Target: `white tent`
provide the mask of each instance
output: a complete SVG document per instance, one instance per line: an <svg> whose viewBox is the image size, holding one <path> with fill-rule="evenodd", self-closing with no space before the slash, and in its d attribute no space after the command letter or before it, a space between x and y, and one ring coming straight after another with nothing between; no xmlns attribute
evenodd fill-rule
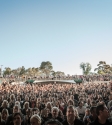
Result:
<svg viewBox="0 0 112 125"><path fill-rule="evenodd" d="M73 80L37 80L32 83L44 83L47 82L45 83L50 82L48 83L54 82L67 83L77 83Z"/></svg>

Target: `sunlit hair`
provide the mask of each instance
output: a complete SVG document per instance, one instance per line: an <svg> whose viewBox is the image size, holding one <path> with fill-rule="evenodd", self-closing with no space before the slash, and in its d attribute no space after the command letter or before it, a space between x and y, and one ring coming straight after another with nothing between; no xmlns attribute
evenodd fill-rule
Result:
<svg viewBox="0 0 112 125"><path fill-rule="evenodd" d="M52 103L51 102L47 102L46 107L47 108L51 109L50 110L51 112L52 107ZM50 107L48 107L49 104Z"/></svg>
<svg viewBox="0 0 112 125"><path fill-rule="evenodd" d="M3 107L3 106L5 102L8 108L9 106L9 104L7 100L3 100L1 107Z"/></svg>
<svg viewBox="0 0 112 125"><path fill-rule="evenodd" d="M16 108L20 111L19 105L14 105L13 110L14 113L14 108Z"/></svg>
<svg viewBox="0 0 112 125"><path fill-rule="evenodd" d="M17 101L16 100L15 105L18 105L21 110L21 106L19 101Z"/></svg>
<svg viewBox="0 0 112 125"><path fill-rule="evenodd" d="M41 125L41 119L39 115L35 114L29 119L31 120L32 119L36 119L38 124Z"/></svg>
<svg viewBox="0 0 112 125"><path fill-rule="evenodd" d="M52 107L52 113L55 109L58 113L59 112L59 108L57 107Z"/></svg>
<svg viewBox="0 0 112 125"><path fill-rule="evenodd" d="M15 99L15 95L13 94L10 95L10 100L12 100L12 96L14 100Z"/></svg>
<svg viewBox="0 0 112 125"><path fill-rule="evenodd" d="M25 102L23 106L23 109L25 109L25 105L28 104L28 109L29 107L29 102Z"/></svg>
<svg viewBox="0 0 112 125"><path fill-rule="evenodd" d="M2 111L1 116L2 119L3 113L7 114L7 118L9 115L8 110L4 108Z"/></svg>
<svg viewBox="0 0 112 125"><path fill-rule="evenodd" d="M76 108L75 110L74 108L75 116L77 119L80 119L79 114Z"/></svg>
<svg viewBox="0 0 112 125"><path fill-rule="evenodd" d="M46 104L46 108L49 104L51 107L51 102L47 102Z"/></svg>
<svg viewBox="0 0 112 125"><path fill-rule="evenodd" d="M71 99L70 98L67 102L67 104L71 103L72 103L73 106L74 105L74 101ZM70 105L71 105L71 104L70 104Z"/></svg>

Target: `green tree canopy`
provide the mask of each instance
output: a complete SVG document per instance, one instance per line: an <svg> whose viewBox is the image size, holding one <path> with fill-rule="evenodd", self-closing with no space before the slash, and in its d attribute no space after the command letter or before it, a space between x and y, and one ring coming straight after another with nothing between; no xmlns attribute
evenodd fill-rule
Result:
<svg viewBox="0 0 112 125"><path fill-rule="evenodd" d="M10 75L11 73L11 68L7 67L6 66L3 74L4 75Z"/></svg>
<svg viewBox="0 0 112 125"><path fill-rule="evenodd" d="M99 64L97 64L98 67L94 69L95 72L96 70L98 74L101 74L112 73L112 67L109 65L105 63L107 62L103 61L99 61Z"/></svg>
<svg viewBox="0 0 112 125"><path fill-rule="evenodd" d="M52 71L53 67L51 62L47 61L46 62L42 62L40 66L40 70L47 76L49 76L51 71Z"/></svg>
<svg viewBox="0 0 112 125"><path fill-rule="evenodd" d="M23 77L23 78L26 77L26 78L29 77L29 78L39 76L52 76L50 75L54 76L58 75L59 76L60 75L61 76L65 75L64 72L58 71L57 72L53 71L53 67L51 62L49 61L45 61L41 62L41 63L40 67L32 67L25 69L25 67L23 66L19 67L15 69L11 69L10 67L6 67L4 71L4 74L2 75L11 75Z"/></svg>
<svg viewBox="0 0 112 125"><path fill-rule="evenodd" d="M61 76L65 76L65 73L60 71L54 72L56 71L51 71L51 73L54 77Z"/></svg>
<svg viewBox="0 0 112 125"><path fill-rule="evenodd" d="M26 71L24 66L23 65L20 69L19 76L20 74L20 76L25 74Z"/></svg>
<svg viewBox="0 0 112 125"><path fill-rule="evenodd" d="M86 63L82 62L80 65L81 70L82 68L83 74L84 75L88 75L91 70L91 68L92 68L90 63Z"/></svg>

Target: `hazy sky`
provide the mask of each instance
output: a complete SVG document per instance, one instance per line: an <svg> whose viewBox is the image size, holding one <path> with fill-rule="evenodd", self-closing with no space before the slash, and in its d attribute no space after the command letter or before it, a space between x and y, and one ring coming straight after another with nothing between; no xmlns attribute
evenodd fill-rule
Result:
<svg viewBox="0 0 112 125"><path fill-rule="evenodd" d="M32 67L39 67L42 61L48 61L52 62L54 71L62 71L68 74L82 74L82 71L79 66L81 62L89 62L92 66L92 70L97 67L98 62L102 60L107 62L107 64L112 64L111 56L112 52L112 0L0 0L0 65L3 65L3 68L7 67L16 68L21 66L25 66L25 68Z"/></svg>

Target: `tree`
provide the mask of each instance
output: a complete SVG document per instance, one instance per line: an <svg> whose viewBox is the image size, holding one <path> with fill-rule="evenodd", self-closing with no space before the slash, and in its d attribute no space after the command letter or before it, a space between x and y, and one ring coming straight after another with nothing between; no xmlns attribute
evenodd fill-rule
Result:
<svg viewBox="0 0 112 125"><path fill-rule="evenodd" d="M37 68L33 67L32 69L32 73L33 77L35 77L39 75L40 75L40 71L39 68Z"/></svg>
<svg viewBox="0 0 112 125"><path fill-rule="evenodd" d="M13 69L12 71L11 69L11 74L14 75L18 76L18 74L17 69Z"/></svg>
<svg viewBox="0 0 112 125"><path fill-rule="evenodd" d="M83 74L84 75L88 75L91 70L91 68L92 68L90 63L86 63L82 62L80 65L81 70L82 68Z"/></svg>
<svg viewBox="0 0 112 125"><path fill-rule="evenodd" d="M107 62L103 61L99 61L99 64L97 65L98 67L94 69L95 72L96 70L98 74L102 74L111 73L112 71L112 67L109 65L105 63Z"/></svg>
<svg viewBox="0 0 112 125"><path fill-rule="evenodd" d="M38 67L37 68L34 67L26 69L25 75L27 75L29 77L35 77L40 75L40 71Z"/></svg>
<svg viewBox="0 0 112 125"><path fill-rule="evenodd" d="M55 77L61 76L65 76L65 73L60 71L54 72L56 71L51 71L51 75Z"/></svg>
<svg viewBox="0 0 112 125"><path fill-rule="evenodd" d="M3 75L11 75L11 68L7 67L5 67L5 69L3 73Z"/></svg>
<svg viewBox="0 0 112 125"><path fill-rule="evenodd" d="M42 62L40 66L40 69L42 72L43 73L47 76L49 76L51 71L52 71L53 67L51 62L47 61L46 62Z"/></svg>
<svg viewBox="0 0 112 125"><path fill-rule="evenodd" d="M27 70L26 68L26 75L29 77L33 76L32 75L32 68L28 68Z"/></svg>
<svg viewBox="0 0 112 125"><path fill-rule="evenodd" d="M21 76L26 74L25 73L26 71L24 66L23 65L20 69L19 75Z"/></svg>
<svg viewBox="0 0 112 125"><path fill-rule="evenodd" d="M60 71L57 71L56 74L56 76L65 76L65 73Z"/></svg>

